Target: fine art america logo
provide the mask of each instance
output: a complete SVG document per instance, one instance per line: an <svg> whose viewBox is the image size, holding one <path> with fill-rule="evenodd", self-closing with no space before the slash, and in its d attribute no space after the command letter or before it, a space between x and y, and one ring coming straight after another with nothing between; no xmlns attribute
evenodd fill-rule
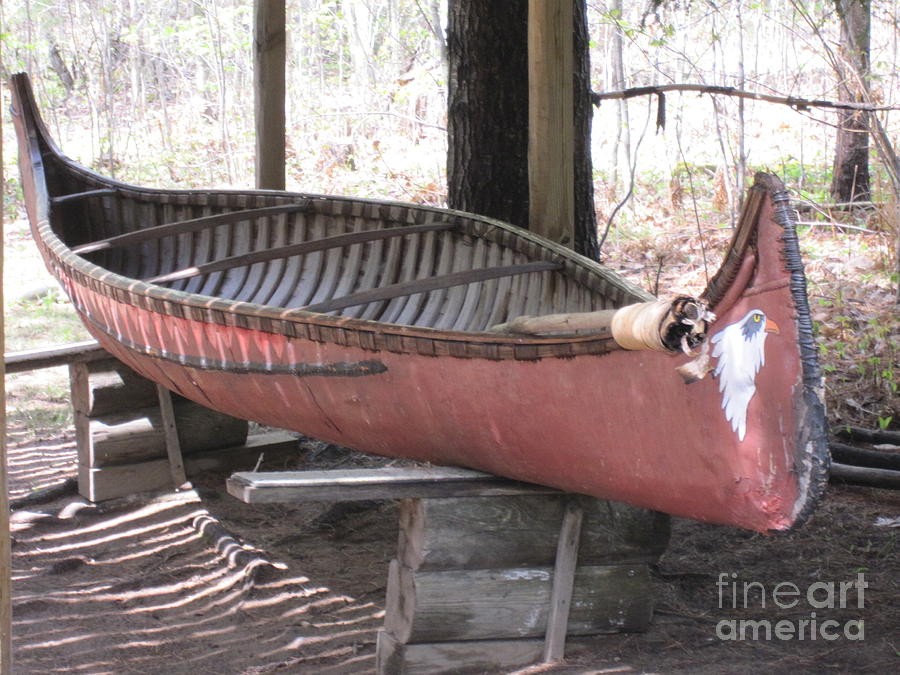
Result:
<svg viewBox="0 0 900 675"><path fill-rule="evenodd" d="M718 590L718 605L720 609L749 610L790 610L802 612L802 618L758 619L721 619L716 626L716 636L722 640L835 640L842 638L849 640L864 640L864 619L840 621L829 617L826 610L845 609L863 609L865 589L869 587L861 571L855 580L835 582L816 581L804 589L791 582L782 582L769 586L759 582L737 581L737 573L720 573L716 583Z"/></svg>

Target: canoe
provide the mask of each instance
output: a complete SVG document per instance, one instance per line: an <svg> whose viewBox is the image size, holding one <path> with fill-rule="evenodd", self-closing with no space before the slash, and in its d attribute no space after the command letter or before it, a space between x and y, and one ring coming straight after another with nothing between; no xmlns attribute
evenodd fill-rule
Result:
<svg viewBox="0 0 900 675"><path fill-rule="evenodd" d="M41 120L27 76L14 75L11 83L24 195L34 240L89 330L105 349L141 374L212 409L375 454L469 468L704 521L768 532L798 527L812 512L827 483L828 459L821 382L793 213L784 186L772 175L758 174L721 267L700 298L659 301L601 265L520 228L470 213L405 203L276 191L164 190L132 186L96 174L62 155Z"/></svg>

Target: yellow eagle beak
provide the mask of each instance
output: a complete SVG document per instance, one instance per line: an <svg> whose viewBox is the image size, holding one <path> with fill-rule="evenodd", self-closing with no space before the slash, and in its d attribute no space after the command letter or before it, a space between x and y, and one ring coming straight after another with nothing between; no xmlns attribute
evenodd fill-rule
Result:
<svg viewBox="0 0 900 675"><path fill-rule="evenodd" d="M777 324L773 320L766 318L766 325L765 332L769 333L778 334L781 332Z"/></svg>

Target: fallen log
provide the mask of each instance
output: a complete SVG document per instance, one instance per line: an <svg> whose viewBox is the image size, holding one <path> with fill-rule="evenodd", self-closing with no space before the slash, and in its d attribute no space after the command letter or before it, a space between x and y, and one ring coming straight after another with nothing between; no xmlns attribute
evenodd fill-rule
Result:
<svg viewBox="0 0 900 675"><path fill-rule="evenodd" d="M864 449L833 441L829 446L833 460L839 463L855 466L893 470L900 471L900 453Z"/></svg>
<svg viewBox="0 0 900 675"><path fill-rule="evenodd" d="M842 426L835 431L836 435L856 441L874 444L886 443L896 445L900 445L900 431L882 430L867 429L848 425Z"/></svg>
<svg viewBox="0 0 900 675"><path fill-rule="evenodd" d="M900 471L854 466L832 462L830 472L830 481L851 485L889 489L900 489Z"/></svg>

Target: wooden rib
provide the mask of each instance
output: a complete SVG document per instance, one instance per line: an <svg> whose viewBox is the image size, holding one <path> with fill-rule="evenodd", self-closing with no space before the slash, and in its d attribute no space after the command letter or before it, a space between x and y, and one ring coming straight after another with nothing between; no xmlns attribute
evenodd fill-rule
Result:
<svg viewBox="0 0 900 675"><path fill-rule="evenodd" d="M258 263L248 268L246 280L241 285L239 291L232 296L238 301L251 302L262 284L269 269L269 263ZM256 242L251 242L252 250L260 250L272 247L278 247L272 242L271 229L271 223L269 217L260 220L256 229Z"/></svg>
<svg viewBox="0 0 900 675"><path fill-rule="evenodd" d="M463 302L451 327L452 330L469 330L472 323L472 318L482 296L483 283L479 283L469 285L466 290ZM486 259L489 253L488 245L483 239L479 239L475 245L473 253L473 260L477 260L476 267L487 266Z"/></svg>
<svg viewBox="0 0 900 675"><path fill-rule="evenodd" d="M194 261L195 264L208 262L213 258L214 244L213 231L207 227L194 235L196 240L194 249L196 257ZM187 281L184 287L185 291L191 293L201 293L205 280L201 278L194 278Z"/></svg>
<svg viewBox="0 0 900 675"><path fill-rule="evenodd" d="M390 239L382 256L382 261L379 267L380 273L374 289L387 287L397 282L400 267L402 248L402 239L398 238ZM361 318L380 321L386 305L384 302L375 302L366 307ZM357 292L363 292L362 288Z"/></svg>
<svg viewBox="0 0 900 675"><path fill-rule="evenodd" d="M275 259L321 251L379 239L383 239L426 231L452 229L458 226L452 223L441 222L412 226L405 226L376 230L363 231L331 236L316 240L269 249L230 256L216 261L183 269L146 279L146 282L159 284L211 273Z"/></svg>
<svg viewBox="0 0 900 675"><path fill-rule="evenodd" d="M285 259L270 262L265 268L265 274L256 293L247 301L257 304L265 304L283 280L285 269ZM271 231L271 238L272 246L277 247L288 245L288 225L285 216L280 215L275 218Z"/></svg>
<svg viewBox="0 0 900 675"><path fill-rule="evenodd" d="M275 303L280 307L291 307L309 304L314 296L318 286L324 264L324 252L315 252L308 255L290 257L288 261L296 260L300 262L298 278L292 287L289 295L283 302ZM324 238L329 230L328 222L332 216L316 212L312 217L304 217L305 229L304 236L299 239L297 243L310 240L316 240Z"/></svg>
<svg viewBox="0 0 900 675"><path fill-rule="evenodd" d="M281 281L275 286L271 295L266 300L264 304L279 307L286 307L301 303L294 300L303 278L304 268L311 258L317 257L316 256L293 257L284 259L284 270ZM313 224L307 214L299 214L287 223L288 228L286 244L298 243L311 238L315 238L311 233Z"/></svg>
<svg viewBox="0 0 900 675"><path fill-rule="evenodd" d="M306 209L310 202L305 202L300 204L291 204L241 210L161 224L135 231L121 234L79 246L74 248L73 252L80 255L173 235L183 234L231 223L273 215L293 212Z"/></svg>
<svg viewBox="0 0 900 675"><path fill-rule="evenodd" d="M400 275L397 282L407 282L417 278L416 272L421 240L416 236L402 241L405 245L401 254ZM408 294L391 300L382 313L381 320L388 323L396 323L409 299Z"/></svg>
<svg viewBox="0 0 900 675"><path fill-rule="evenodd" d="M361 269L361 274L353 287L347 290L345 294L375 288L380 268L380 262L383 256L384 240L379 240L362 246L362 257L360 261ZM367 309L366 305L350 308L342 315L354 318L363 318ZM434 232L430 235L436 236Z"/></svg>
<svg viewBox="0 0 900 675"><path fill-rule="evenodd" d="M499 278L494 294L494 299L484 329L507 319L510 315L509 310L512 288L512 278L509 277ZM503 248L502 253L501 262L505 264L511 264L514 259L514 251L510 248Z"/></svg>
<svg viewBox="0 0 900 675"><path fill-rule="evenodd" d="M244 263L223 268L222 280L220 286L213 294L217 297L236 300L244 285L250 267ZM252 248L251 228L234 224L230 224L230 249L225 259L249 255L254 252ZM180 268L170 273L170 275L177 275L185 269L194 269L190 268ZM178 278L189 278L195 275L179 276ZM209 264L215 265L217 261L213 261Z"/></svg>
<svg viewBox="0 0 900 675"><path fill-rule="evenodd" d="M71 203L92 197L101 196L112 196L117 194L118 190L110 188L102 188L57 196L50 199L51 205L56 206Z"/></svg>
<svg viewBox="0 0 900 675"><path fill-rule="evenodd" d="M415 325L425 327L434 327L440 315L439 313L446 291L441 290L427 294L424 306L415 322ZM449 273L452 269L455 247L455 242L442 239L437 242L440 250L436 268L430 276L438 276Z"/></svg>
<svg viewBox="0 0 900 675"><path fill-rule="evenodd" d="M303 285L310 293L303 302L304 305L324 300L333 297L331 277L336 266L333 253L337 252L339 258L342 249L331 248L307 257L316 258L314 268L315 274L304 274ZM335 231L338 216L330 213L317 213L314 218L316 236L315 240L324 239ZM346 229L341 229L341 233L346 233Z"/></svg>
<svg viewBox="0 0 900 675"><path fill-rule="evenodd" d="M432 325L438 330L450 330L457 316L467 288L457 285L448 289L444 303L437 321ZM473 261L474 242L462 241L456 247L454 258L453 273L459 273L477 268Z"/></svg>
<svg viewBox="0 0 900 675"><path fill-rule="evenodd" d="M562 264L550 262L534 262L523 264L461 271L427 279L418 279L358 293L299 308L308 311L321 313L339 310L354 305L391 299L400 296L459 286L495 278L560 269Z"/></svg>
<svg viewBox="0 0 900 675"><path fill-rule="evenodd" d="M233 231L233 224L227 224L210 230L212 237L212 260L222 259L233 255L234 250ZM225 282L225 272L216 272L203 276L204 282L200 294L218 298L219 290Z"/></svg>
<svg viewBox="0 0 900 675"><path fill-rule="evenodd" d="M491 280L481 284L482 288L481 295L477 309L469 325L470 330L480 331L487 329L487 319L497 295L497 290L500 280ZM500 245L495 242L488 242L489 250L487 261L487 266L491 267L498 266L501 262L502 249Z"/></svg>
<svg viewBox="0 0 900 675"><path fill-rule="evenodd" d="M433 269L436 262L435 254L436 236L433 232L423 235L422 250L419 259L419 263L416 278L427 278L433 275ZM402 313L397 318L396 322L405 325L414 325L416 318L420 312L427 295L422 293L410 295Z"/></svg>

